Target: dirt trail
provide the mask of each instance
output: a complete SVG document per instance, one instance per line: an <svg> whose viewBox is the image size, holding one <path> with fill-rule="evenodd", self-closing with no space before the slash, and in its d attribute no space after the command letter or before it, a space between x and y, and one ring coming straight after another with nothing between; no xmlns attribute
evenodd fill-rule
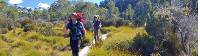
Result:
<svg viewBox="0 0 200 56"><path fill-rule="evenodd" d="M89 52L92 45L90 45L85 47L79 52L79 56L87 56ZM103 34L100 38L100 39L105 40L107 38L107 34ZM95 41L93 40L92 44L95 44Z"/></svg>

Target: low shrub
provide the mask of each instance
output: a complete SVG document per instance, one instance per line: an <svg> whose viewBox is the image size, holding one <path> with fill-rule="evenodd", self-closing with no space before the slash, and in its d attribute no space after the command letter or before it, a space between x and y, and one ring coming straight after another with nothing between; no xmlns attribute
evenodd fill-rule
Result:
<svg viewBox="0 0 200 56"><path fill-rule="evenodd" d="M17 22L11 19L0 19L0 28L7 28L8 30L12 30L13 29L21 26L20 23Z"/></svg>
<svg viewBox="0 0 200 56"><path fill-rule="evenodd" d="M120 26L127 26L131 25L132 22L129 20L125 20L120 18L118 19L112 18L110 19L103 19L102 21L102 25L105 26L115 26L119 27Z"/></svg>
<svg viewBox="0 0 200 56"><path fill-rule="evenodd" d="M36 30L35 28L36 32L39 32L46 36L54 36L55 34L55 32L53 32L53 24L50 22L39 22L41 23L37 22L36 26L37 26Z"/></svg>
<svg viewBox="0 0 200 56"><path fill-rule="evenodd" d="M31 31L29 30L33 30L34 24L33 25L33 20L32 20L28 18L23 18L25 19L22 19L18 21L21 25L21 27L22 27L24 32Z"/></svg>
<svg viewBox="0 0 200 56"><path fill-rule="evenodd" d="M155 39L153 37L146 35L139 35L139 34L135 37L134 38L132 41L133 42L129 44L131 44L129 48L129 50L131 53L136 52L137 55L149 56L150 55L155 51Z"/></svg>

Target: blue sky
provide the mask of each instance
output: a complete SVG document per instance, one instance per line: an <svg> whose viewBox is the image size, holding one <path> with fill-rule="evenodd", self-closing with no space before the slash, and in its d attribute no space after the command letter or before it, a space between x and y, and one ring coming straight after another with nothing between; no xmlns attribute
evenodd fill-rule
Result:
<svg viewBox="0 0 200 56"><path fill-rule="evenodd" d="M57 0L4 0L11 5L14 4L18 4L18 6L26 7L35 8L40 7L44 8L48 8L50 4L51 4L55 1ZM99 1L103 1L105 0L85 0L83 1L91 2L99 4L101 2Z"/></svg>

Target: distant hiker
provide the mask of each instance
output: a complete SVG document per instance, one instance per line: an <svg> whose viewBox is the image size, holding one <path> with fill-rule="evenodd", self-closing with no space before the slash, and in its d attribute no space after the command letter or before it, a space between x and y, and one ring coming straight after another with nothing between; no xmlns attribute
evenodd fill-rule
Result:
<svg viewBox="0 0 200 56"><path fill-rule="evenodd" d="M95 15L94 17L93 24L94 33L93 31L94 35L95 42L96 42L100 41L99 37L99 33L98 32L100 31L101 23L99 16L100 15Z"/></svg>
<svg viewBox="0 0 200 56"><path fill-rule="evenodd" d="M72 14L70 19L68 23L67 24L65 29L68 29L70 30L69 34L70 38L70 44L72 51L73 56L78 56L79 51L80 47L80 41L83 34L82 35L82 31L84 33L86 33L85 29L82 22L77 21L77 19L75 15L76 14ZM66 33L67 30L64 32ZM64 37L66 35L65 33Z"/></svg>

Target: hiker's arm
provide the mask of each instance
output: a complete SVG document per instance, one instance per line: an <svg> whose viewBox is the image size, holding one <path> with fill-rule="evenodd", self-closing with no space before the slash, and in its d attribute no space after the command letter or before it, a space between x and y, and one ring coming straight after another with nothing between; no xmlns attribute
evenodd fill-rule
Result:
<svg viewBox="0 0 200 56"><path fill-rule="evenodd" d="M92 24L92 29L94 29L94 20Z"/></svg>
<svg viewBox="0 0 200 56"><path fill-rule="evenodd" d="M81 23L82 27L82 31L85 35L87 33L85 28L83 24L84 23Z"/></svg>
<svg viewBox="0 0 200 56"><path fill-rule="evenodd" d="M85 35L87 33L84 27L82 31L84 32Z"/></svg>
<svg viewBox="0 0 200 56"><path fill-rule="evenodd" d="M101 21L100 20L100 24L99 25L101 29L102 25Z"/></svg>
<svg viewBox="0 0 200 56"><path fill-rule="evenodd" d="M63 30L64 34L67 34L68 29L66 29L65 26Z"/></svg>

